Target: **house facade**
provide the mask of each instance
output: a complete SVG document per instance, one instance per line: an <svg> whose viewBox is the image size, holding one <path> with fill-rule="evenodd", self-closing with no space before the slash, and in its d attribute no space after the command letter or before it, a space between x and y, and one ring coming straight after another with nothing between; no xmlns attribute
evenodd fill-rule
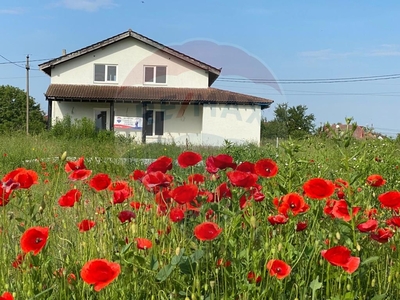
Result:
<svg viewBox="0 0 400 300"><path fill-rule="evenodd" d="M210 87L222 71L132 31L129 30L123 33L41 64L39 68L50 76L51 83L45 94L48 105L48 114L49 126L67 115L73 119L88 118L93 119L98 129L113 130L122 135L133 137L139 142L147 143L154 142L183 144L188 143L200 145L221 145L227 140L237 143L253 142L260 143L260 133L261 111L271 105L271 100L214 88Z"/></svg>

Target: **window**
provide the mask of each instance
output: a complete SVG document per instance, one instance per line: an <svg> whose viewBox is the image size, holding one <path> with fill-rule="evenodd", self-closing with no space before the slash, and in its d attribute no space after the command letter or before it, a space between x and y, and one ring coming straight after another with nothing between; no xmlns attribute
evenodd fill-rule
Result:
<svg viewBox="0 0 400 300"><path fill-rule="evenodd" d="M165 84L166 82L166 66L145 66L144 69L144 82L147 83Z"/></svg>
<svg viewBox="0 0 400 300"><path fill-rule="evenodd" d="M146 136L161 135L163 135L164 131L164 112L162 111L158 111L148 110L147 112L146 110L145 120L145 124Z"/></svg>
<svg viewBox="0 0 400 300"><path fill-rule="evenodd" d="M117 80L117 67L118 66L114 65L95 64L95 68L94 81L103 82L116 82Z"/></svg>
<svg viewBox="0 0 400 300"><path fill-rule="evenodd" d="M96 131L102 130L106 130L107 128L107 111L105 111L95 110L95 127Z"/></svg>

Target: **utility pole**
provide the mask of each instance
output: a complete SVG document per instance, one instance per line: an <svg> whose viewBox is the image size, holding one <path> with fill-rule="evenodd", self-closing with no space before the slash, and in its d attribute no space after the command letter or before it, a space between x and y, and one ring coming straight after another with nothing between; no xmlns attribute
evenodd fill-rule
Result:
<svg viewBox="0 0 400 300"><path fill-rule="evenodd" d="M26 58L26 134L29 135L29 72L30 68L29 63L29 55L27 55Z"/></svg>

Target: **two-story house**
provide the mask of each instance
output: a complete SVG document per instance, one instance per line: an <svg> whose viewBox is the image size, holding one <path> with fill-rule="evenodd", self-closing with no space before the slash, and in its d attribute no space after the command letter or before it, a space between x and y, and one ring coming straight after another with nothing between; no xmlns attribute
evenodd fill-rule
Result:
<svg viewBox="0 0 400 300"><path fill-rule="evenodd" d="M93 119L98 129L114 130L119 134L134 137L139 142L156 142L184 144L188 143L202 145L221 145L227 140L237 143L253 142L258 144L260 140L261 111L271 105L271 100L214 88L210 87L220 75L221 70L172 49L135 32L130 30L73 52L69 53L39 65L40 69L50 76L51 83L45 94L48 105L48 114L49 126L69 114L72 119L88 118Z"/></svg>

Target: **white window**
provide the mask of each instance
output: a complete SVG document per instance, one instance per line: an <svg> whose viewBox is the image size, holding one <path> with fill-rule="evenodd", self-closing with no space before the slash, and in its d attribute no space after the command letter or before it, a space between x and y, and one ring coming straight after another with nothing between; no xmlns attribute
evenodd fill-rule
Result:
<svg viewBox="0 0 400 300"><path fill-rule="evenodd" d="M117 82L117 66L115 65L95 64L94 71L94 81L99 82Z"/></svg>
<svg viewBox="0 0 400 300"><path fill-rule="evenodd" d="M164 134L164 111L159 111L147 110L145 116L145 124L144 124L146 132L146 136L152 136L154 135L159 136Z"/></svg>
<svg viewBox="0 0 400 300"><path fill-rule="evenodd" d="M144 83L145 83L166 84L166 66L145 66L144 69Z"/></svg>

